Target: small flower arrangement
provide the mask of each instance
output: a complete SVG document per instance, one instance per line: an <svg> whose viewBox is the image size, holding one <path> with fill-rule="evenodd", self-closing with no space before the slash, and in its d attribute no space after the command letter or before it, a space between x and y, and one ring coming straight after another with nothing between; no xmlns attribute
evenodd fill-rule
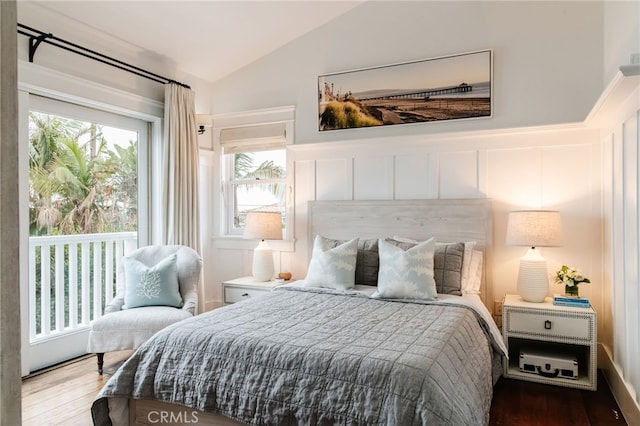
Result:
<svg viewBox="0 0 640 426"><path fill-rule="evenodd" d="M582 272L578 269L564 265L555 273L555 281L557 284L561 284L565 285L565 294L571 295L578 296L578 285L581 283L590 283L589 279L583 276Z"/></svg>

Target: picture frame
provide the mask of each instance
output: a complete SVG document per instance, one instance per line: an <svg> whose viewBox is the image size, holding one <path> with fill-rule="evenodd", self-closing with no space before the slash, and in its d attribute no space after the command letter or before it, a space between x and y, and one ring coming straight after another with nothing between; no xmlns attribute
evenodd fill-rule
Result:
<svg viewBox="0 0 640 426"><path fill-rule="evenodd" d="M491 49L368 68L326 74L318 76L318 131L323 131L404 124L424 123L451 120L490 118L493 113L492 91L493 85L493 53Z"/></svg>

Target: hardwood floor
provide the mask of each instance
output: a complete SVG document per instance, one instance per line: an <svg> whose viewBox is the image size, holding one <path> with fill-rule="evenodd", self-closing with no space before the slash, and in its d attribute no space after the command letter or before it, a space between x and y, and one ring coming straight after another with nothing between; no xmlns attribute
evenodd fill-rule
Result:
<svg viewBox="0 0 640 426"><path fill-rule="evenodd" d="M518 380L501 378L495 386L491 410L490 425L495 426L515 425L574 426L602 426L627 425L622 413L613 396L602 373L598 370L598 391L592 391L580 390L528 382Z"/></svg>
<svg viewBox="0 0 640 426"><path fill-rule="evenodd" d="M598 391L594 392L571 389L501 378L494 390L494 395L491 411L490 426L513 426L534 425L555 426L590 426L627 425L602 375L598 376ZM98 376L95 356L87 357L24 379L22 389L22 413L24 426L92 426L90 407L95 396L123 361L130 355L130 351L105 354L105 367L103 376Z"/></svg>
<svg viewBox="0 0 640 426"><path fill-rule="evenodd" d="M132 351L106 353L103 376L98 375L95 355L70 362L62 366L38 373L23 379L22 388L22 426L89 426L93 424L91 419L90 408L92 401L99 391L125 359L130 355Z"/></svg>

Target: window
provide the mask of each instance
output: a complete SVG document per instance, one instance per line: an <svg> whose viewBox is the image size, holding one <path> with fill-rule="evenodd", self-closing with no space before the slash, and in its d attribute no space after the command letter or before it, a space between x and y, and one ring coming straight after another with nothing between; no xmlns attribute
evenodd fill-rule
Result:
<svg viewBox="0 0 640 426"><path fill-rule="evenodd" d="M30 372L86 353L86 336L91 321L103 312L105 304L115 296L118 261L123 252L148 243L149 157L149 121L97 108L104 105L81 105L34 94L24 94L20 108L20 122L25 125L21 148L21 164L27 178L21 188L21 216L25 218L23 236L28 255L21 259L21 291L23 295L21 308L28 319L23 322L23 353L28 361L22 367Z"/></svg>
<svg viewBox="0 0 640 426"><path fill-rule="evenodd" d="M285 124L272 124L255 126L225 129L221 133L221 146L223 151L226 175L225 196L228 234L242 234L244 227L244 223L247 212L252 211L276 211L282 213L284 227L286 223L286 190L287 184L285 138Z"/></svg>
<svg viewBox="0 0 640 426"><path fill-rule="evenodd" d="M138 205L139 185L139 147L144 154L144 143L139 143L146 139L146 124L138 120L32 95L30 102L29 121L30 235L94 234L116 232L138 232L139 211L145 212L147 208Z"/></svg>
<svg viewBox="0 0 640 426"><path fill-rule="evenodd" d="M294 143L295 108L290 106L213 115L213 154L216 163L220 165L219 173L213 173L212 180L213 207L220 219L214 233L219 237L243 235L246 213L252 210L281 212L283 220L283 238L286 242L280 244L281 250L293 250L294 233L293 208L293 177L291 171L292 159L287 157L287 147ZM222 243L237 247L237 240L221 238Z"/></svg>

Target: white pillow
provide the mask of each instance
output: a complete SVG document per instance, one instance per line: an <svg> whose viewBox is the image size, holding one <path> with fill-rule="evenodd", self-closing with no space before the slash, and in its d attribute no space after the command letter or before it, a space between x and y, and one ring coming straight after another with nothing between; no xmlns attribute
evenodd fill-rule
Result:
<svg viewBox="0 0 640 426"><path fill-rule="evenodd" d="M322 287L343 290L347 290L355 288L355 272L358 244L358 237L333 248L330 247L326 239L319 235L314 238L314 245L312 255L305 280L304 286L309 287Z"/></svg>
<svg viewBox="0 0 640 426"><path fill-rule="evenodd" d="M464 242L464 251L463 262L461 272L461 293L468 293L472 292L473 285L476 284L471 282L472 278L471 264L473 255L472 254L476 245L475 241ZM417 244L419 242L415 240L398 236L393 236L392 238L397 241L401 242ZM479 255L483 255L481 251ZM478 292L479 290L479 283L478 285Z"/></svg>
<svg viewBox="0 0 640 426"><path fill-rule="evenodd" d="M400 248L381 239L378 242L379 258L380 264L377 290L371 297L380 298L422 300L437 300L437 293L433 270L434 264L435 240L432 238L405 251Z"/></svg>
<svg viewBox="0 0 640 426"><path fill-rule="evenodd" d="M480 290L481 286L483 266L483 252L478 250L473 250L471 256L471 263L469 273L468 286L462 289L462 294L481 294Z"/></svg>
<svg viewBox="0 0 640 426"><path fill-rule="evenodd" d="M472 242L464 242L464 252L462 268L461 273L461 290L464 294L465 290L472 288L470 283L471 277L471 265L473 257L473 252L477 243L474 241Z"/></svg>

